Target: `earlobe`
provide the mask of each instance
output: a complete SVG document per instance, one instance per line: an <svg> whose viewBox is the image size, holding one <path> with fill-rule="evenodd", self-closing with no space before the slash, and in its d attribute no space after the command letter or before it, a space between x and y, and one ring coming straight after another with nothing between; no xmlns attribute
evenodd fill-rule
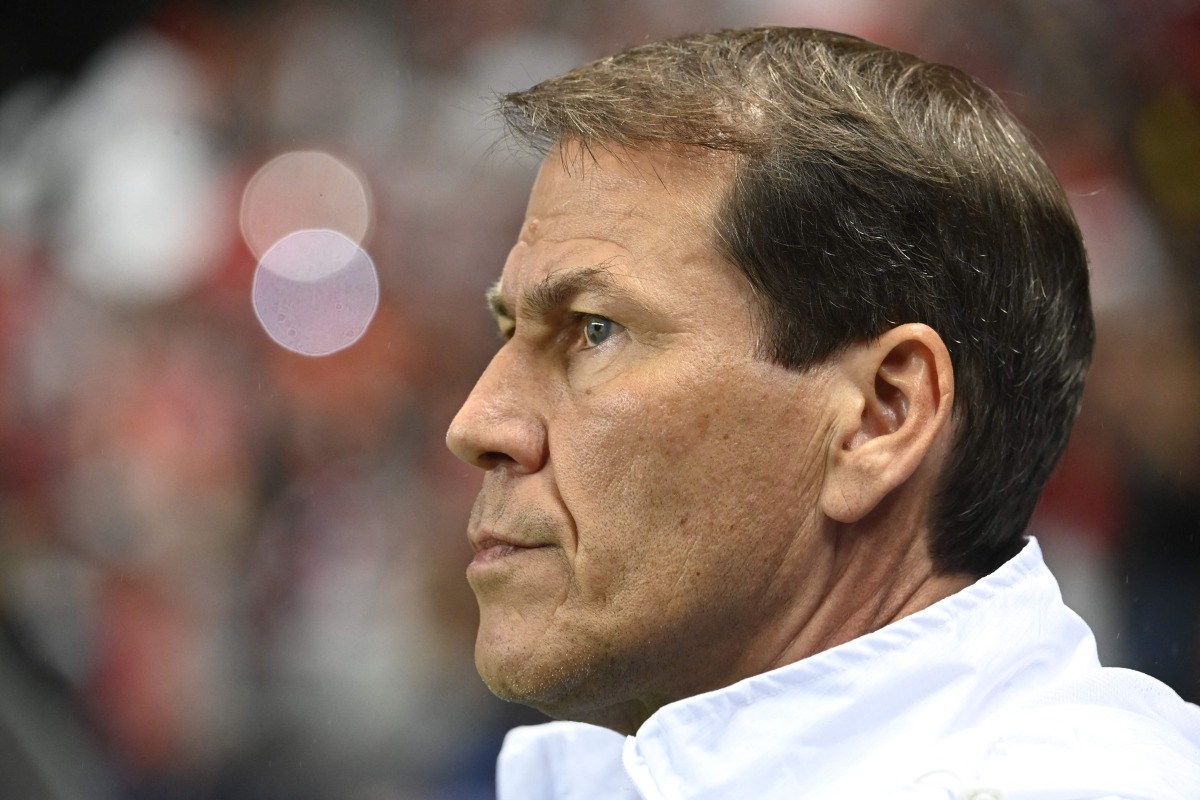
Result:
<svg viewBox="0 0 1200 800"><path fill-rule="evenodd" d="M831 440L827 466L820 500L823 512L834 521L853 524L869 514L892 492L907 482L926 460L943 430L948 431L953 397L953 372L948 351L938 334L926 325L914 323L891 329L876 340L849 348L838 361L841 387L848 395L838 422L839 429Z"/></svg>

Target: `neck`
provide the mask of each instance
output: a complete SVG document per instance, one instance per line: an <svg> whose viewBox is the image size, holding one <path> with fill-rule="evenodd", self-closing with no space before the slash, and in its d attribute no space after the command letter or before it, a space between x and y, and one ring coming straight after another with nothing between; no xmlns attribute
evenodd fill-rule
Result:
<svg viewBox="0 0 1200 800"><path fill-rule="evenodd" d="M826 546L805 559L798 569L781 569L770 598L764 598L764 613L772 620L750 640L742 640L733 661L711 662L712 671L695 664L688 685L676 687L680 691L598 709L584 720L630 735L660 707L675 700L731 685L739 680L793 663L880 629L890 623L921 610L975 582L975 576L940 573L933 568L923 532L906 537L897 531L920 531L912 525L882 530L870 524L859 523L827 531Z"/></svg>
<svg viewBox="0 0 1200 800"><path fill-rule="evenodd" d="M915 520L897 519L895 514L881 514L851 525L838 525L828 532L828 547L820 554L804 596L791 609L791 616L780 624L757 656L760 666L752 671L760 672L794 662L878 630L895 621L919 611L965 588L977 579L972 575L939 572L928 553L928 532Z"/></svg>

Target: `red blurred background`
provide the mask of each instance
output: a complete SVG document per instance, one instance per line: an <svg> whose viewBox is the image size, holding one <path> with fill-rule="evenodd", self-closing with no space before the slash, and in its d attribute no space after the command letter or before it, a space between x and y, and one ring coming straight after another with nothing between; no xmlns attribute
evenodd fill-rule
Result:
<svg viewBox="0 0 1200 800"><path fill-rule="evenodd" d="M488 99L622 46L689 30L773 23L839 28L964 67L995 88L1036 135L1075 205L1089 245L1100 342L1081 423L1033 524L1072 604L1094 625L1105 661L1150 671L1200 701L1200 5L1194 2L1027 0L446 0L79 2L10 2L0 14L0 683L0 796L24 798L489 799L493 763L503 730L536 716L491 698L471 667L475 606L464 580L466 516L479 479L443 449L444 428L497 344L481 296L498 272L521 217L534 163L501 143ZM363 339L326 359L295 355L270 341L249 303L256 261L238 228L243 191L258 168L279 153L317 149L338 157L360 176L373 203L364 244L379 271L381 305Z"/></svg>

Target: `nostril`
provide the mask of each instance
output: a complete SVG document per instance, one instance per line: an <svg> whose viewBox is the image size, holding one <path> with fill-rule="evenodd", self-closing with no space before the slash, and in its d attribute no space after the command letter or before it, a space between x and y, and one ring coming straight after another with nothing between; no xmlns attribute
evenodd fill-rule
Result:
<svg viewBox="0 0 1200 800"><path fill-rule="evenodd" d="M489 469L500 465L504 463L514 463L515 459L505 453L496 451L490 451L484 453L479 456L478 461L481 466Z"/></svg>

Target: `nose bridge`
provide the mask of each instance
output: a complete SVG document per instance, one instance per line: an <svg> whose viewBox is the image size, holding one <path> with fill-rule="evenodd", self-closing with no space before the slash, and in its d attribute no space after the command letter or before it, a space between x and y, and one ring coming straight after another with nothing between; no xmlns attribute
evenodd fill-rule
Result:
<svg viewBox="0 0 1200 800"><path fill-rule="evenodd" d="M458 458L487 470L508 462L525 473L537 471L545 461L546 434L543 419L539 406L533 370L515 342L510 342L498 351L485 369L452 422L447 435L447 444Z"/></svg>

